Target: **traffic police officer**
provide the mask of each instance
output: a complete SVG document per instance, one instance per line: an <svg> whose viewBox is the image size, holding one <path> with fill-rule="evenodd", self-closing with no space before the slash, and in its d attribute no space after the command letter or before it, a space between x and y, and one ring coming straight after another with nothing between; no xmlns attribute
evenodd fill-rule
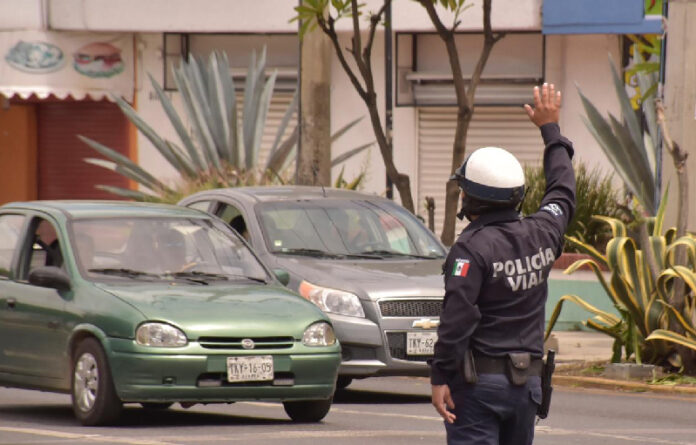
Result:
<svg viewBox="0 0 696 445"><path fill-rule="evenodd" d="M524 105L530 120L540 128L545 146L544 165L546 189L539 211L521 219L518 208L524 195L524 174L521 166L514 156L501 148L487 147L474 151L453 176L462 190L462 214L471 221L452 247L444 265L445 293L434 357L431 362L432 403L445 421L448 444L532 444L535 416L541 400L540 378L543 362L544 309L547 296L547 279L554 260L561 254L564 233L575 209L575 180L571 160L573 153L572 143L561 136L558 125L561 97L552 84L534 88L534 107Z"/></svg>

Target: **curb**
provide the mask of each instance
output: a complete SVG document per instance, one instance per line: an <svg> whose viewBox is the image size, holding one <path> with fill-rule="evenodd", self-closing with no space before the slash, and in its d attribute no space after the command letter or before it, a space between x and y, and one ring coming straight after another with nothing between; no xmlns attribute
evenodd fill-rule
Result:
<svg viewBox="0 0 696 445"><path fill-rule="evenodd" d="M651 385L646 383L630 381L623 381L604 378L576 376L560 375L554 375L552 379L552 384L560 386L573 386L590 387L604 389L622 389L637 392L650 392L696 396L696 386L660 385Z"/></svg>

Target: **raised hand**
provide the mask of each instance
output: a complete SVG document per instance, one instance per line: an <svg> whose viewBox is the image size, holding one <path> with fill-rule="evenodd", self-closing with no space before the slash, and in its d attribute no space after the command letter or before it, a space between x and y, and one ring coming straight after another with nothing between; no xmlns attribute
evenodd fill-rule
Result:
<svg viewBox="0 0 696 445"><path fill-rule="evenodd" d="M544 83L541 88L534 86L534 108L527 104L524 107L531 121L539 127L548 123L558 123L559 119L561 103L561 91L555 91L555 85Z"/></svg>

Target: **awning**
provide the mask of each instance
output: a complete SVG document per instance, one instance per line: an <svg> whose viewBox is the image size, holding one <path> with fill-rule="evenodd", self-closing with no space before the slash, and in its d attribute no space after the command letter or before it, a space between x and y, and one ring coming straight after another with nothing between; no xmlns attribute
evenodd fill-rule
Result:
<svg viewBox="0 0 696 445"><path fill-rule="evenodd" d="M542 12L544 34L662 34L662 15L645 15L645 0L584 0L580 1L562 0L544 0Z"/></svg>
<svg viewBox="0 0 696 445"><path fill-rule="evenodd" d="M88 98L99 100L105 98L112 100L110 96L119 96L132 103L134 90L134 51L132 34L34 31L0 32L0 94L8 98L17 96L25 99L33 95L43 99L51 95L61 99L73 98L78 100Z"/></svg>

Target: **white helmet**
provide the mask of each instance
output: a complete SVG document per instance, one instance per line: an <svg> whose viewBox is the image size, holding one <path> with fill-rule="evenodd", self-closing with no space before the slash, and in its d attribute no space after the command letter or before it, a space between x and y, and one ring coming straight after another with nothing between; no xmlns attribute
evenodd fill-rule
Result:
<svg viewBox="0 0 696 445"><path fill-rule="evenodd" d="M457 169L450 179L457 180L460 187L465 193L467 197L474 198L484 203L489 203L496 207L513 207L520 203L524 195L525 183L524 171L516 157L506 150L498 147L484 147L476 150L469 155L460 168Z"/></svg>

